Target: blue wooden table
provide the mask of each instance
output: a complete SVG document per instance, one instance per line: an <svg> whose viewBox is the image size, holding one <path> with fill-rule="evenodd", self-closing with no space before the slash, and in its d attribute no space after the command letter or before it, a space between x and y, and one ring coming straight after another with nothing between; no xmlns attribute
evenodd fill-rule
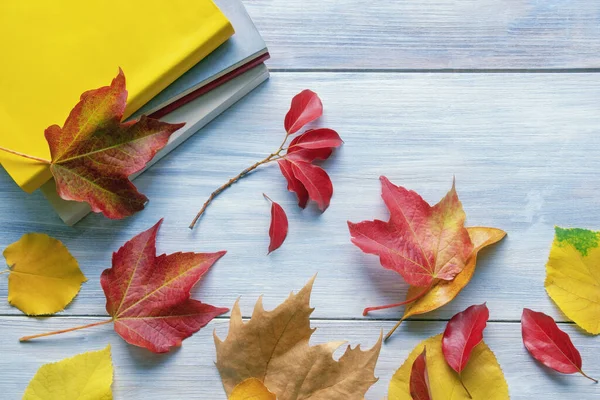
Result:
<svg viewBox="0 0 600 400"><path fill-rule="evenodd" d="M553 226L600 228L600 2L587 0L413 0L397 1L247 0L246 5L270 47L272 78L136 180L136 185L151 199L146 209L132 218L116 222L92 214L71 229L60 222L41 194L25 195L2 170L0 174L0 246L1 250L27 232L45 232L63 241L75 256L89 279L74 302L63 312L51 318L28 318L4 301L0 302L0 390L2 399L18 399L40 365L111 344L115 369L115 399L226 399L214 362L213 328L222 338L227 333L228 316L221 316L168 355L156 355L123 343L109 325L25 344L17 343L20 336L89 323L107 317L98 276L110 264L111 254L129 238L165 217L158 244L159 252L229 250L192 293L194 297L214 305L230 307L240 295L242 313L249 318L254 302L263 293L266 308L274 307L318 272L313 294L314 343L346 339L353 345L371 346L399 317L402 310L388 310L361 317L363 307L401 301L408 288L397 274L381 268L376 257L363 254L350 243L346 222L388 217L380 197L379 175L386 175L395 183L420 192L428 202L437 202L450 187L454 175L469 226L494 226L509 232L506 240L482 253L474 279L450 305L404 323L382 350L376 371L379 380L367 394L367 399L384 399L391 376L418 342L443 330L448 318L472 304L487 302L492 316L484 337L503 368L513 399L600 399L600 387L579 376L567 376L549 371L533 361L522 346L519 320L523 306L553 315L582 352L585 370L590 376L600 377L600 338L587 335L566 319L544 291L545 264L553 236ZM325 165L336 188L330 208L323 215L312 205L301 211L276 166L269 166L240 181L213 203L194 232L186 228L208 195L228 179L277 148L282 138L283 119L293 94L310 87L322 97L326 112L319 125L337 129L346 143ZM290 233L283 247L267 257L269 205L262 197L263 191L284 206L290 220ZM7 299L6 275L0 276L0 299Z"/></svg>

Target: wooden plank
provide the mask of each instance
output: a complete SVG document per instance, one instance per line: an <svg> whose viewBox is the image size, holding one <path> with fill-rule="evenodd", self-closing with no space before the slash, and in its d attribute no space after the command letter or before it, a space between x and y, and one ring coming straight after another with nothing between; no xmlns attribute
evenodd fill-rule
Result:
<svg viewBox="0 0 600 400"><path fill-rule="evenodd" d="M317 318L360 318L363 307L402 301L406 288L399 275L380 267L376 257L362 253L350 243L346 222L388 217L380 198L379 175L386 174L392 181L417 191L432 203L444 196L454 177L471 226L494 226L508 231L506 240L483 253L474 280L451 304L423 318L448 318L470 305L487 301L494 320L518 320L525 305L566 320L546 295L543 285L546 263L555 225L600 229L599 173L600 147L600 81L595 74L382 74L276 73L270 80L136 180L139 189L151 198L146 210L124 221L112 221L93 214L71 229L61 223L39 193L29 196L17 189L4 172L0 173L0 250L30 230L48 233L62 240L76 256L89 280L65 315L103 315L105 300L98 281L101 271L110 266L111 253L132 236L166 217L158 243L159 252L229 250L228 254L218 262L194 291L194 296L217 306L231 306L240 295L243 308L248 311L259 295L264 294L266 306L275 306L292 290L300 289L311 276L318 272L314 293ZM321 215L313 205L300 211L276 165L268 166L239 182L214 202L194 232L186 228L210 192L229 178L275 149L281 141L284 117L293 94L308 86L322 95L326 112L320 125L337 129L346 143L325 165L336 188L330 208ZM283 247L267 257L269 216L269 204L262 197L263 191L284 206L290 221L290 233ZM400 309L374 313L372 318L398 319ZM0 304L0 314L20 314L3 300ZM0 300L7 297L6 275L0 275Z"/></svg>
<svg viewBox="0 0 600 400"><path fill-rule="evenodd" d="M3 339L0 343L0 371L0 385L3 389L3 398L12 399L20 398L29 381L42 364L54 362L79 353L103 348L111 343L115 372L114 399L203 399L217 400L226 398L214 362L216 358L212 334L214 328L221 339L227 335L228 319L215 320L206 328L184 342L181 348L165 355L155 355L146 350L128 345L113 332L110 325L27 343L19 343L17 339L22 335L41 332L51 329L60 329L96 321L88 318L54 318L39 320L16 317L0 317ZM565 399L577 393L579 399L590 399L597 395L597 386L579 375L562 375L549 370L535 362L527 353L522 344L519 323L490 323L485 331L484 340L495 353L507 379L512 399ZM366 396L367 400L383 399L386 394L391 377L405 360L409 352L423 339L443 332L445 322L406 322L395 337L383 346L375 374L379 379ZM318 328L310 343L314 344L347 339L352 346L370 347L376 342L381 328L390 329L393 322L355 321L313 321L312 326ZM585 372L594 377L600 376L600 366L595 362L600 356L596 338L583 334L572 325L560 326L571 335L575 345L581 350Z"/></svg>
<svg viewBox="0 0 600 400"><path fill-rule="evenodd" d="M600 2L585 0L560 0L546 1L512 0L508 2L497 0L426 0L381 1L343 0L332 1L310 0L299 1L279 0L245 0L245 5L266 41L272 56L269 67L283 69L497 69L599 68L600 58Z"/></svg>

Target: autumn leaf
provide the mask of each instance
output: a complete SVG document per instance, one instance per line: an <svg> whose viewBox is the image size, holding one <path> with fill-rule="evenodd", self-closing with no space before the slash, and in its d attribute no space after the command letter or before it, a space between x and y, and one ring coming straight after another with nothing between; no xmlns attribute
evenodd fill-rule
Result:
<svg viewBox="0 0 600 400"><path fill-rule="evenodd" d="M101 284L107 299L106 308L112 319L74 328L21 338L21 341L72 331L114 322L114 330L128 343L160 353L169 351L171 347L180 346L182 341L202 328L215 317L228 311L228 308L218 308L190 298L190 290L225 252L209 253L179 253L156 255L156 236L162 222L161 219L156 225L134 237L113 254L112 267L103 271L101 278Z"/></svg>
<svg viewBox="0 0 600 400"><path fill-rule="evenodd" d="M277 203L272 200L266 195L263 192L263 196L271 202L271 222L269 232L270 239L270 243L268 251L270 253L279 248L284 242L288 232L288 221L287 216L283 208Z"/></svg>
<svg viewBox="0 0 600 400"><path fill-rule="evenodd" d="M582 360L579 352L573 344L568 334L561 330L553 319L549 316L543 313L524 308L521 321L522 332L522 336L524 344L529 353L537 360L546 366L559 372L567 374L579 373L598 384L596 379L590 377L582 371Z"/></svg>
<svg viewBox="0 0 600 400"><path fill-rule="evenodd" d="M474 348L483 341L483 332L489 318L489 311L486 304L470 306L465 310L454 315L449 321L443 334L442 343L442 351L448 364L453 370L457 372L459 380L470 398L471 396L467 387L464 383L462 377L462 373L468 362Z"/></svg>
<svg viewBox="0 0 600 400"><path fill-rule="evenodd" d="M2 147L0 150L49 165L50 170L55 180L57 193L62 199L88 203L94 212L100 212L110 219L122 219L143 209L148 198L140 193L129 179L131 175L141 171L146 165L167 143L171 135L186 124L170 124L144 116L138 121L121 122L126 105L127 93L124 72L119 69L119 73L113 80L111 85L84 92L62 126L52 125L45 130L45 137L49 145L51 160L43 159Z"/></svg>
<svg viewBox="0 0 600 400"><path fill-rule="evenodd" d="M405 301L387 305L365 308L363 316L372 311L407 305L404 316L386 336L386 341L406 318L436 309L450 302L468 283L473 275L479 250L500 240L507 234L503 231L495 228L476 227L464 228L465 215L453 184L452 188L440 202L432 207L416 193L392 184L387 178L382 176L382 197L391 215L387 222L378 220L356 223L348 222L352 242L366 253L378 255L382 266L397 272L411 285Z"/></svg>
<svg viewBox="0 0 600 400"><path fill-rule="evenodd" d="M50 168L56 182L57 192L62 199L87 202L94 212L101 212L110 219L121 219L143 209L148 199L136 189L129 179L129 176L143 169L156 153L166 145L170 136L185 124L170 124L144 116L138 121L121 123L126 104L127 94L124 75L121 70L109 86L85 92L66 120L62 128L55 124L46 129L45 135L49 145L52 157Z"/></svg>
<svg viewBox="0 0 600 400"><path fill-rule="evenodd" d="M306 161L289 159L294 177L303 185L308 193L310 199L316 202L321 211L325 211L329 206L333 193L333 185L327 173L321 168Z"/></svg>
<svg viewBox="0 0 600 400"><path fill-rule="evenodd" d="M249 378L235 386L228 400L276 400L276 396L268 390L264 384L259 380L255 378Z"/></svg>
<svg viewBox="0 0 600 400"><path fill-rule="evenodd" d="M548 294L565 315L586 331L592 334L600 334L600 232L577 228L567 229L556 227L554 240L546 267L546 274L545 287Z"/></svg>
<svg viewBox="0 0 600 400"><path fill-rule="evenodd" d="M111 358L110 345L102 350L83 353L61 361L44 365L39 369L27 387L23 396L23 400L65 400L69 399L104 400L113 400L111 387L113 380L113 368Z"/></svg>
<svg viewBox="0 0 600 400"><path fill-rule="evenodd" d="M309 195L307 190L302 182L295 176L293 171L292 164L289 160L285 159L279 159L278 163L280 170L287 181L288 185L288 191L296 193L298 200L298 206L301 208L305 208L307 204L309 199Z"/></svg>
<svg viewBox="0 0 600 400"><path fill-rule="evenodd" d="M348 222L353 243L366 253L379 255L382 267L398 272L410 286L429 287L435 279L451 280L462 271L473 248L469 235L464 225L466 217L453 185L450 191L439 203L432 207L416 193L392 184L387 178L382 176L382 197L390 213L389 222L378 220L355 223Z"/></svg>
<svg viewBox="0 0 600 400"><path fill-rule="evenodd" d="M250 378L255 378L262 382L280 400L318 399L327 400L362 400L366 392L377 380L373 375L375 366L381 346L381 339L370 350L362 351L358 345L354 350L349 346L338 361L333 359L333 352L345 342L332 342L320 345L310 346L309 341L314 331L311 327L309 318L313 310L309 304L314 277L297 295L291 294L285 302L273 310L268 312L263 309L261 297L257 302L250 320L243 323L238 301L232 309L228 335L224 341L215 336L215 342L217 353L217 366L226 392L229 397L236 386Z"/></svg>
<svg viewBox="0 0 600 400"><path fill-rule="evenodd" d="M295 96L292 100L290 108L284 119L284 126L287 133L291 134L295 133L305 125L321 116L323 112L323 108L322 103L317 94L310 90L306 89Z"/></svg>
<svg viewBox="0 0 600 400"><path fill-rule="evenodd" d="M290 109L286 115L284 123L286 131L283 141L278 149L262 160L257 162L229 180L213 192L206 201L190 225L190 229L192 229L215 198L234 183L246 176L259 167L272 162L277 161L281 171L288 184L288 190L297 194L299 207L305 208L309 200L315 201L321 211L325 211L329 206L333 193L333 185L329 176L325 170L319 166L313 163L317 160L325 160L331 156L333 149L342 145L342 139L336 131L326 128L310 129L292 139L286 147L289 138L310 122L315 120L321 116L323 112L322 104L317 94L309 90L304 90L293 98Z"/></svg>
<svg viewBox="0 0 600 400"><path fill-rule="evenodd" d="M412 400L431 400L431 395L429 387L429 380L426 362L426 347L424 347L422 352L414 361L411 369L409 389Z"/></svg>
<svg viewBox="0 0 600 400"><path fill-rule="evenodd" d="M28 315L46 315L53 314L62 310L71 302L78 293L82 283L87 280L81 271L77 261L60 241L44 234L36 233L27 233L20 240L10 245L5 249L3 254L9 267L8 288L8 302Z"/></svg>
<svg viewBox="0 0 600 400"><path fill-rule="evenodd" d="M468 395L463 389L456 373L447 363L442 352L442 336L441 334L425 340L415 347L401 367L395 372L390 383L388 393L388 400L412 400L410 393L410 380L412 367L415 361L426 347L426 361L432 400L455 400L468 399ZM508 386L501 369L493 353L485 343L482 342L473 349L470 363L463 370L462 377L465 384L469 389L474 399L497 400L509 400Z"/></svg>
<svg viewBox="0 0 600 400"><path fill-rule="evenodd" d="M333 130L326 128L320 128L318 129L308 130L303 134L296 137L289 144L286 156L287 159L293 159L311 162L317 159L321 160L325 160L331 156L333 149L342 145L342 141L338 133Z"/></svg>

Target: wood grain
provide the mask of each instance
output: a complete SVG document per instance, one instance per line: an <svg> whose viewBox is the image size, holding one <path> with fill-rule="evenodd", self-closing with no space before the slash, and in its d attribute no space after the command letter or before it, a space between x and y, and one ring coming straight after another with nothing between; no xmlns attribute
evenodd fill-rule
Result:
<svg viewBox="0 0 600 400"><path fill-rule="evenodd" d="M385 174L394 182L418 191L430 202L437 202L450 187L453 175L471 225L496 226L509 232L506 240L482 253L474 279L455 301L422 319L446 319L472 304L487 301L492 319L485 336L504 369L513 399L564 399L576 392L579 399L592 399L598 388L579 376L561 376L542 368L527 355L521 344L519 319L524 306L548 313L562 321L567 320L548 298L543 287L544 267L556 225L600 229L599 170L600 82L595 74L436 74L274 73L267 82L138 178L135 185L151 199L146 210L124 221L111 221L92 214L71 229L58 220L41 194L25 195L5 173L0 171L0 245L2 249L28 231L44 232L62 240L77 258L89 279L72 305L58 317L43 319L26 318L2 300L0 310L3 338L0 342L0 386L6 399L19 398L39 365L112 344L115 358L115 399L225 399L216 368L211 329L225 336L227 319L218 319L170 355L156 356L127 345L108 326L27 344L17 343L20 336L87 323L106 312L98 275L110 265L111 253L132 236L166 217L158 242L159 252L229 250L194 291L194 297L215 305L230 307L240 295L243 314L249 316L256 298L263 293L265 306L271 309L318 272L312 301L317 332L313 343L344 339L370 347L381 330L388 331L401 310L386 310L363 319L362 308L402 300L407 287L396 274L382 269L374 256L364 255L350 243L345 221L388 217L379 195L378 175ZM292 96L307 87L319 92L325 105L325 115L318 125L338 129L346 144L324 165L334 181L335 193L330 208L321 215L313 205L301 211L276 166L267 166L236 184L213 203L195 231L186 228L210 191L280 145L284 116ZM376 375L381 378L366 399L382 399L392 374L419 341L442 331L445 322L410 321L403 324L395 337L384 347ZM269 204L262 197L263 191L284 206L290 221L290 232L284 245L268 257ZM562 324L582 351L586 373L600 377L600 368L593 361L600 356L597 337L586 336L573 325ZM0 299L7 299L6 275L0 275Z"/></svg>
<svg viewBox="0 0 600 400"><path fill-rule="evenodd" d="M280 69L383 69L387 70L438 69L527 69L600 68L600 2L585 0L512 0L508 1L488 0L424 0L382 1L345 0L328 1L316 0L292 1L288 0L246 0L244 3L266 41L272 56L269 67Z"/></svg>
<svg viewBox="0 0 600 400"><path fill-rule="evenodd" d="M110 342L115 372L114 399L140 400L169 399L203 399L225 400L225 394L214 362L216 358L212 334L214 328L221 339L227 335L228 319L218 319L183 343L183 347L165 355L159 355L128 345L113 332L111 325L28 343L19 343L17 338L24 334L43 332L48 329L60 329L96 321L89 318L53 318L45 321L18 317L0 317L3 339L0 343L0 371L0 385L3 389L3 399L19 399L29 381L42 364L54 362L79 353L103 348ZM567 399L577 392L577 399L594 399L598 392L598 387L579 375L562 375L546 369L529 356L522 344L519 324L505 323L489 324L483 338L495 353L506 377L512 400L549 399ZM443 331L445 324L441 322L410 321L402 326L398 335L383 346L375 374L379 379L366 396L366 400L381 400L386 394L391 377L404 361L409 353L420 341ZM377 324L372 321L313 321L312 326L318 328L310 343L315 344L346 339L351 346L371 347L376 341L381 329L391 329L392 322ZM561 325L562 329L572 335L574 343L582 353L584 370L591 376L600 377L600 367L596 361L600 355L596 338L584 335L572 325ZM246 307L242 310L249 314L251 308ZM318 309L322 304L312 302Z"/></svg>
<svg viewBox="0 0 600 400"><path fill-rule="evenodd" d="M240 295L242 307L248 311L259 295L264 294L266 306L274 306L292 290L300 288L313 274L318 273L313 298L318 305L314 318L360 318L363 307L402 301L407 288L398 274L381 268L376 257L362 253L350 243L346 222L388 217L380 197L379 176L383 173L396 183L420 192L429 202L437 202L450 187L454 175L470 226L494 226L509 232L506 240L482 253L474 279L452 304L421 318L447 319L469 305L487 301L493 320L518 321L523 307L531 307L566 321L544 291L545 264L553 236L553 225L600 229L599 197L600 123L600 81L595 74L379 74L277 73L266 83L136 180L139 189L151 199L146 210L124 221L111 221L93 214L71 229L62 224L39 194L29 196L19 190L4 172L0 173L0 249L32 230L47 233L63 241L80 262L89 281L63 315L105 315L103 294L98 281L101 271L110 266L111 253L132 236L154 224L161 216L166 218L158 240L159 252L228 250L228 254L218 262L194 291L194 296L217 306L230 306ZM326 112L319 124L337 129L346 143L325 165L336 188L330 208L321 215L313 205L300 211L276 165L266 167L245 178L216 199L193 232L186 227L211 191L280 145L284 116L292 95L307 86L321 94ZM283 206L288 214L291 229L283 247L267 257L270 205L262 196L263 191ZM372 313L374 319L398 319L400 309ZM0 299L7 298L6 275L0 275ZM0 314L21 314L2 300Z"/></svg>

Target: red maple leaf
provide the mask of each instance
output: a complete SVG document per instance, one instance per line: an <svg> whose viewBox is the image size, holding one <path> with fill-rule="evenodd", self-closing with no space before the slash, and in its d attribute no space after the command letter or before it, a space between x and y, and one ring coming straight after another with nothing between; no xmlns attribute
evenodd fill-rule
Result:
<svg viewBox="0 0 600 400"><path fill-rule="evenodd" d="M129 179L129 176L143 169L156 153L166 145L170 136L185 124L170 124L144 116L138 121L121 122L126 105L127 95L124 75L121 69L111 85L83 93L79 102L73 109L62 127L55 125L48 127L45 132L51 153L50 169L55 179L57 191L60 197L67 200L88 202L94 212L101 212L109 218L117 219L123 218L143 209L148 199L136 189Z"/></svg>
<svg viewBox="0 0 600 400"><path fill-rule="evenodd" d="M162 222L161 219L156 225L132 238L113 254L112 267L103 271L101 278L101 284L107 299L106 309L112 318L104 321L69 329L21 338L21 341L77 330L113 322L115 331L128 343L159 353L167 352L172 347L181 345L182 341L209 323L214 317L226 313L229 309L215 307L190 298L190 290L219 258L224 255L225 251L213 253L179 253L156 255L156 236Z"/></svg>
<svg viewBox="0 0 600 400"><path fill-rule="evenodd" d="M387 222L379 220L348 223L353 243L366 253L379 255L382 267L396 271L412 286L429 287L436 279L451 280L462 270L473 248L468 232L464 225L466 217L453 185L451 189L443 199L432 207L415 192L392 184L387 178L382 176L382 197L390 213L390 218Z"/></svg>

